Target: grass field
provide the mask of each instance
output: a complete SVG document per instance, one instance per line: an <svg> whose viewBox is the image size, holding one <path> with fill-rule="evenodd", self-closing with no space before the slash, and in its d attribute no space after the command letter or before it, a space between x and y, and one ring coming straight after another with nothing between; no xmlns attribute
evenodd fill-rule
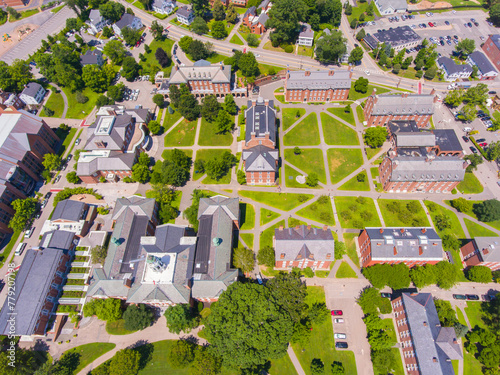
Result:
<svg viewBox="0 0 500 375"><path fill-rule="evenodd" d="M137 331L134 331L126 330L124 326L125 322L125 320L124 319L120 319L114 322L107 322L106 325L106 332L111 335L125 335L130 334L135 332Z"/></svg>
<svg viewBox="0 0 500 375"><path fill-rule="evenodd" d="M463 313L461 309L457 306L454 308L456 309L458 321L465 326L467 326L467 324Z"/></svg>
<svg viewBox="0 0 500 375"><path fill-rule="evenodd" d="M172 54L171 53L174 42L172 39L165 38L162 40L153 40L149 45L151 52L149 53L143 53L147 60L143 61L139 60L138 63L142 68L144 73L150 73L150 66L156 66L162 70L166 74L163 76L167 77L169 75L174 64L172 58ZM156 50L160 47L166 52L169 57L169 64L162 68L155 56ZM133 5L137 6L137 3L141 3L137 2L133 4Z"/></svg>
<svg viewBox="0 0 500 375"><path fill-rule="evenodd" d="M328 162L330 169L331 183L336 184L353 172L362 165L363 161L362 155L360 149L338 149L332 148L327 151Z"/></svg>
<svg viewBox="0 0 500 375"><path fill-rule="evenodd" d="M9 257L10 254L19 237L24 233L20 231L14 231L12 234L10 239L6 246L5 246L0 254L0 267L2 266Z"/></svg>
<svg viewBox="0 0 500 375"><path fill-rule="evenodd" d="M300 155L295 155L293 149L285 149L285 160L292 164L297 168L308 174L315 173L317 174L320 182L326 183L326 175L324 167L324 162L323 153L321 149L311 149L302 149Z"/></svg>
<svg viewBox="0 0 500 375"><path fill-rule="evenodd" d="M241 41L241 40L236 34L231 38L230 43L232 43L238 45L244 45L243 41Z"/></svg>
<svg viewBox="0 0 500 375"><path fill-rule="evenodd" d="M339 267L335 276L337 278L357 278L356 272L351 268L347 262L342 261Z"/></svg>
<svg viewBox="0 0 500 375"><path fill-rule="evenodd" d="M260 248L268 247L272 247L273 245L273 238L275 230L281 226L285 226L285 222L286 221L282 220L265 230L260 234Z"/></svg>
<svg viewBox="0 0 500 375"><path fill-rule="evenodd" d="M230 151L230 149L201 149L196 151L196 160L200 159L206 162L220 156L227 151ZM229 170L226 175L225 175L219 180L214 180L207 176L201 183L208 184L229 184L231 179L231 170ZM206 173L201 174L199 173L195 173L192 180L196 180Z"/></svg>
<svg viewBox="0 0 500 375"><path fill-rule="evenodd" d="M378 204L384 220L385 224L390 227L420 226L423 224L416 225L412 222L417 219L423 223L426 223L422 226L430 226L428 219L424 211L419 202L419 208L417 212L411 214L411 218L407 223L400 219L398 213L394 213L389 211L387 207L391 202L395 201L399 202L402 212L409 213L406 207L408 203L412 202L412 200L399 200L379 199Z"/></svg>
<svg viewBox="0 0 500 375"><path fill-rule="evenodd" d="M165 161L169 157L173 150L174 149L165 149L162 153L162 157ZM181 149L182 153L183 152L192 159L193 151L194 150L186 149Z"/></svg>
<svg viewBox="0 0 500 375"><path fill-rule="evenodd" d="M357 6L352 8L352 14L348 17L349 23L355 18L359 20L359 16L364 13L365 13L365 20L364 22L374 20L374 16L368 16L365 12L368 10L368 2L364 2L366 3L357 3Z"/></svg>
<svg viewBox="0 0 500 375"><path fill-rule="evenodd" d="M51 117L61 118L62 115L64 110L64 101L61 93L56 93L56 89L52 87L51 88L52 92L51 92L50 96L45 105L45 106L55 112L54 113ZM43 115L44 111L42 111Z"/></svg>
<svg viewBox="0 0 500 375"><path fill-rule="evenodd" d="M239 191L239 195L267 205L284 211L288 211L300 205L314 197L310 194L282 193L276 193L253 191L247 191L243 190ZM305 200L301 202L299 201L299 197L303 197Z"/></svg>
<svg viewBox="0 0 500 375"><path fill-rule="evenodd" d="M286 179L285 178L285 183L286 187L293 188L297 188L316 189L320 188L320 186L312 187L304 183L302 184L298 182L297 183L296 177L304 175L296 169L288 165L285 165L284 167Z"/></svg>
<svg viewBox="0 0 500 375"><path fill-rule="evenodd" d="M487 329L487 325L483 322L482 318L483 314L481 310L481 304L485 302L473 301L467 301L467 307L464 309L472 329L476 326Z"/></svg>
<svg viewBox="0 0 500 375"><path fill-rule="evenodd" d="M67 88L62 88L67 97L68 101L68 110L65 118L82 119L89 115L95 105L97 97L101 94L95 93L88 88L85 88L82 92L89 100L85 103L78 103L76 99L76 93L72 92Z"/></svg>
<svg viewBox="0 0 500 375"><path fill-rule="evenodd" d="M115 348L117 344L111 343L97 342L99 343L91 343L75 347L63 353L63 355L71 353L79 353L78 365L72 373L76 375L84 368L98 358L107 352Z"/></svg>
<svg viewBox="0 0 500 375"><path fill-rule="evenodd" d="M347 254L349 257L353 262L355 264L359 267L359 259L356 251L356 247L354 237L356 237L359 235L356 233L344 233L343 236L344 242L346 246L346 250Z"/></svg>
<svg viewBox="0 0 500 375"><path fill-rule="evenodd" d="M320 141L317 118L315 113L311 113L284 136L284 145L291 146L319 145Z"/></svg>
<svg viewBox="0 0 500 375"><path fill-rule="evenodd" d="M380 227L381 223L377 213L373 199L369 198L364 198L363 204L358 202L356 197L335 197L334 199L342 228L356 228L360 229L366 227ZM371 216L369 220L364 219L361 217L361 213L366 211Z"/></svg>
<svg viewBox="0 0 500 375"><path fill-rule="evenodd" d="M199 138L198 143L201 146L229 146L232 144L233 138L232 134L229 132L222 134L216 134L216 122L209 123L204 117L201 121L201 126Z"/></svg>
<svg viewBox="0 0 500 375"><path fill-rule="evenodd" d="M176 111L172 114L168 113L168 111L167 109L166 112L163 124L163 131L165 132L169 130L182 116L180 113L181 112Z"/></svg>
<svg viewBox="0 0 500 375"><path fill-rule="evenodd" d="M357 374L355 359L352 351L347 350L337 351L334 346L332 320L329 318L320 324L313 323L312 328L311 336L307 345L303 346L299 344L292 344L292 347L300 363L302 368L307 375L311 375L310 365L313 359L317 358L322 360L326 368L330 366L335 361L342 362L346 375L353 375ZM308 293L305 302L310 306L314 303L325 303L325 295L322 287L310 286L307 287Z"/></svg>
<svg viewBox="0 0 500 375"><path fill-rule="evenodd" d="M355 176L338 188L339 190L358 191L370 191L370 187L367 174L364 170L359 173L359 174ZM364 176L364 180L360 182L359 180L358 182L358 175L362 175Z"/></svg>
<svg viewBox="0 0 500 375"><path fill-rule="evenodd" d="M356 106L356 111L358 119L359 122L363 123L365 121L364 117L363 108L360 104L359 106Z"/></svg>
<svg viewBox="0 0 500 375"><path fill-rule="evenodd" d="M478 194L483 192L484 188L481 184L480 182L475 175L471 172L466 172L465 175L464 180L457 185L457 190L464 194Z"/></svg>
<svg viewBox="0 0 500 375"><path fill-rule="evenodd" d="M165 136L164 147L178 147L193 146L195 139L197 124L197 120L190 122L186 120L183 120L169 133Z"/></svg>
<svg viewBox="0 0 500 375"><path fill-rule="evenodd" d="M332 107L327 109L329 112L345 121L346 122L350 124L355 126L355 122L354 117L352 110L352 107L349 103L349 107L351 108L350 112L345 112L345 107Z"/></svg>
<svg viewBox="0 0 500 375"><path fill-rule="evenodd" d="M323 129L323 133L326 144L331 145L359 145L359 140L356 131L325 113L321 113L321 121Z"/></svg>
<svg viewBox="0 0 500 375"><path fill-rule="evenodd" d="M68 148L68 147L71 143L76 133L77 129L75 128L70 128L70 130L65 136L63 142L58 151L58 155L62 156L64 153Z"/></svg>
<svg viewBox="0 0 500 375"><path fill-rule="evenodd" d="M240 235L243 240L247 246L251 249L253 249L254 239L254 235L251 233L240 233Z"/></svg>
<svg viewBox="0 0 500 375"><path fill-rule="evenodd" d="M496 229L500 230L500 220L495 220L497 221L489 222L484 222L484 224L488 225ZM463 212L466 214L472 217L477 220L478 220L477 216L474 212L474 209L469 210L471 211ZM474 204L472 205L475 206L478 204L482 203L482 201L470 201ZM449 205L450 205L450 202L448 201L444 201Z"/></svg>
<svg viewBox="0 0 500 375"><path fill-rule="evenodd" d="M306 113L305 109L301 108L286 108L282 110L283 130L286 130L301 117ZM299 115L297 118L297 114Z"/></svg>
<svg viewBox="0 0 500 375"><path fill-rule="evenodd" d="M297 373L290 358L288 354L283 357L277 360L272 360L271 363L271 367L269 370L269 374L272 375L297 375Z"/></svg>
<svg viewBox="0 0 500 375"><path fill-rule="evenodd" d="M464 222L471 238L480 237L495 237L499 236L495 233L486 228L481 225L477 224L474 222L465 218L464 217Z"/></svg>
<svg viewBox="0 0 500 375"><path fill-rule="evenodd" d="M261 226L266 224L273 220L274 220L280 217L280 214L276 212L263 208L261 208L260 213L260 224Z"/></svg>
<svg viewBox="0 0 500 375"><path fill-rule="evenodd" d="M377 148L365 147L366 154L368 159L370 160L371 159L379 152L380 152L381 148Z"/></svg>
<svg viewBox="0 0 500 375"><path fill-rule="evenodd" d="M315 202L307 206L296 212L297 215L307 219L331 226L335 225L335 220L334 218L332 205L329 198L329 202L325 204L320 204L319 202Z"/></svg>
<svg viewBox="0 0 500 375"><path fill-rule="evenodd" d="M240 210L240 230L250 230L254 228L255 224L255 210L253 205L245 203L241 203L239 204Z"/></svg>
<svg viewBox="0 0 500 375"><path fill-rule="evenodd" d="M466 375L483 375L482 366L481 362L478 361L473 355L469 353L464 349L464 363L463 374Z"/></svg>
<svg viewBox="0 0 500 375"><path fill-rule="evenodd" d="M372 85L368 85L367 91L366 93L356 92L354 88L354 82L351 83L351 88L349 92L349 100L353 100L353 101L367 97L371 95L372 93L374 88L376 88L377 92L377 94L382 94L390 91L389 89L377 86ZM353 14L354 12L354 6L353 8ZM368 3L363 3L366 4Z"/></svg>
<svg viewBox="0 0 500 375"><path fill-rule="evenodd" d="M434 213L429 209L430 201L424 201L429 211L435 227L436 223L436 215L443 215L449 216L451 224L451 228L448 228L441 231L436 227L437 232L441 237L446 234L454 235L461 239L465 238L465 234L455 213L439 205L435 204L433 205L436 207Z"/></svg>

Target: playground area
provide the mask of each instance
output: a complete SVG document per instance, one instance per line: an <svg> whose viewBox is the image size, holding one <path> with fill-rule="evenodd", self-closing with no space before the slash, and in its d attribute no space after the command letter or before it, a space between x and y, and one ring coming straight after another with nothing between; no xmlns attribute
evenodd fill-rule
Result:
<svg viewBox="0 0 500 375"><path fill-rule="evenodd" d="M0 56L1 56L10 49L31 33L40 26L36 25L30 24L23 24L15 28L12 32L6 33L1 34L0 43Z"/></svg>

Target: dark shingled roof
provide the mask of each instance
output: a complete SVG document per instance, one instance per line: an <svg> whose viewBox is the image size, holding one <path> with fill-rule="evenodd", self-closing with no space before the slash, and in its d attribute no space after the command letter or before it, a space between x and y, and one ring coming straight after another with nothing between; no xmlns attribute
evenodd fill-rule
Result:
<svg viewBox="0 0 500 375"><path fill-rule="evenodd" d="M247 102L248 108L245 112L246 125L245 136L246 142L250 141L252 137L252 133L255 133L255 138L264 138L266 134L269 134L269 139L276 144L276 111L274 108L274 103L272 99L267 106L262 98L258 98L254 106L251 100Z"/></svg>
<svg viewBox="0 0 500 375"><path fill-rule="evenodd" d="M493 65L486 56L486 55L481 52L477 51L474 51L473 53L469 55L469 59L477 66L481 74L486 74L492 72L496 72L497 74L497 71Z"/></svg>
<svg viewBox="0 0 500 375"><path fill-rule="evenodd" d="M277 167L276 162L279 158L279 151L277 150L271 149L265 146L259 145L242 151L242 157L245 162L245 171L255 171L266 172L277 171Z"/></svg>
<svg viewBox="0 0 500 375"><path fill-rule="evenodd" d="M444 56L441 56L437 61L438 65L442 66L445 71L446 71L448 75L450 75L463 72L472 73L473 69L472 68L469 64L456 64L453 60L448 57Z"/></svg>
<svg viewBox="0 0 500 375"><path fill-rule="evenodd" d="M375 33L372 35L374 39L381 43L385 43L390 44L393 48L407 43L419 41L423 39L412 29L408 26L400 26L398 27L389 29L385 29Z"/></svg>
<svg viewBox="0 0 500 375"><path fill-rule="evenodd" d="M42 248L52 248L62 250L68 250L72 247L75 237L75 233L73 232L61 230L55 230L44 233L39 245Z"/></svg>
<svg viewBox="0 0 500 375"><path fill-rule="evenodd" d="M275 242L274 244L276 261L293 261L301 259L309 259L315 261L323 261L334 260L334 239L330 229L325 230L316 228L310 228L305 225L302 225L297 228L293 228L275 229ZM283 259L280 255L284 254Z"/></svg>
<svg viewBox="0 0 500 375"><path fill-rule="evenodd" d="M86 204L82 202L69 199L67 199L59 202L54 210L51 220L53 221L58 220L77 221L81 220L85 209Z"/></svg>
<svg viewBox="0 0 500 375"><path fill-rule="evenodd" d="M23 94L31 97L35 97L38 92L42 86L39 84L35 82L29 82L24 89L21 94Z"/></svg>

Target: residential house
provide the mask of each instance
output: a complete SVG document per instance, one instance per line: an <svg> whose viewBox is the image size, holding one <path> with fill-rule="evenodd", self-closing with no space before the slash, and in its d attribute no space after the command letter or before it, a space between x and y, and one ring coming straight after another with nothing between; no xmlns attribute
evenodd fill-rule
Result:
<svg viewBox="0 0 500 375"><path fill-rule="evenodd" d="M475 51L468 56L466 61L472 66L477 66L478 70L478 78L481 80L494 80L498 76L498 72L488 58L483 53L478 51Z"/></svg>
<svg viewBox="0 0 500 375"><path fill-rule="evenodd" d="M118 36L122 37L122 30L126 27L127 27L133 30L138 30L142 28L143 26L141 19L133 15L126 13L124 13L120 20L113 24L112 27L114 31Z"/></svg>
<svg viewBox="0 0 500 375"><path fill-rule="evenodd" d="M485 43L482 45L482 49L484 52L495 66L497 70L500 70L500 34L494 34L489 36Z"/></svg>
<svg viewBox="0 0 500 375"><path fill-rule="evenodd" d="M270 0L264 0L259 4L258 8L261 9L262 12L267 12L272 6L272 4Z"/></svg>
<svg viewBox="0 0 500 375"><path fill-rule="evenodd" d="M373 49L377 48L379 44L385 43L395 50L397 52L401 50L415 47L421 43L422 39L415 31L408 26L401 26L382 30L372 34L367 34L363 40L369 47Z"/></svg>
<svg viewBox="0 0 500 375"><path fill-rule="evenodd" d="M161 14L165 14L167 15L173 13L177 5L175 0L153 0L152 4L152 8L154 12Z"/></svg>
<svg viewBox="0 0 500 375"><path fill-rule="evenodd" d="M433 89L430 95L405 93L394 95L382 94L377 96L375 88L373 92L366 101L363 113L368 126L385 126L390 120L414 120L419 128L427 127L434 112L435 103L438 99Z"/></svg>
<svg viewBox="0 0 500 375"><path fill-rule="evenodd" d="M405 263L409 268L418 265L435 264L446 259L445 256L441 239L433 228L405 228L389 227L387 228L365 228L358 237L358 242L360 254L360 262L362 267L368 267L377 264L392 264Z"/></svg>
<svg viewBox="0 0 500 375"><path fill-rule="evenodd" d="M102 31L104 27L109 25L109 21L103 17L98 9L92 9L89 14L89 19L87 22L88 26L89 24L89 29L90 33L94 35Z"/></svg>
<svg viewBox="0 0 500 375"><path fill-rule="evenodd" d="M83 202L70 199L66 199L57 203L50 219L46 220L43 226L40 234L42 235L47 232L55 230L62 230L72 232L79 237L83 237L88 233L93 221L97 215L96 207Z"/></svg>
<svg viewBox="0 0 500 375"><path fill-rule="evenodd" d="M39 117L28 112L11 107L4 108L0 105L0 243L12 230L7 226L15 212L11 205L12 201L19 199L24 199L31 195L37 182L41 180L41 173L44 169L42 162L45 154L50 153L55 153L61 141L52 129Z"/></svg>
<svg viewBox="0 0 500 375"><path fill-rule="evenodd" d="M256 34L260 35L265 33L267 29L266 28L266 23L269 18L266 11L261 11L261 13L257 13L257 7L253 6L249 8L244 14L242 20L243 25L247 26L250 30L250 32Z"/></svg>
<svg viewBox="0 0 500 375"><path fill-rule="evenodd" d="M475 266L485 266L489 268L493 271L500 270L500 239L497 237L475 237L463 246L460 248L460 255L464 268Z"/></svg>
<svg viewBox="0 0 500 375"><path fill-rule="evenodd" d="M29 82L25 87L21 93L19 97L26 105L39 105L42 101L47 91L39 84L35 82Z"/></svg>
<svg viewBox="0 0 500 375"><path fill-rule="evenodd" d="M284 228L281 225L275 232L273 239L273 246L275 250L275 268L287 270L296 267L303 269L308 267L314 270L329 270L331 265L335 260L334 254L335 250L335 242L331 230L325 226L321 229L311 227L311 225L301 225L294 228Z"/></svg>
<svg viewBox="0 0 500 375"><path fill-rule="evenodd" d="M309 24L305 23L301 25L301 29L298 37L297 44L301 46L303 46L312 47L314 40L314 32Z"/></svg>
<svg viewBox="0 0 500 375"><path fill-rule="evenodd" d="M351 84L352 72L344 70L331 70L327 71L312 71L308 70L302 71L288 71L285 78L284 91L285 100L289 102L323 102L347 100Z"/></svg>
<svg viewBox="0 0 500 375"><path fill-rule="evenodd" d="M82 66L91 65L96 65L101 66L104 64L103 53L99 50L95 49L97 50L88 50L85 54L80 56L80 62Z"/></svg>
<svg viewBox="0 0 500 375"><path fill-rule="evenodd" d="M406 373L410 375L451 375L456 374L451 360L463 360L462 348L458 342L454 327L442 327L431 293L403 293L391 301L397 332L397 337L402 354Z"/></svg>
<svg viewBox="0 0 500 375"><path fill-rule="evenodd" d="M221 2L226 8L229 4L233 4L236 6L242 7L246 7L247 5L247 0L221 0ZM215 2L215 0L210 0L210 5L213 9L213 6Z"/></svg>
<svg viewBox="0 0 500 375"><path fill-rule="evenodd" d="M52 248L45 248L41 250L28 249L15 277L15 293L6 300L0 312L0 334L12 336L25 336L20 339L45 336L50 322L54 315L65 278L70 266L70 255L68 251Z"/></svg>
<svg viewBox="0 0 500 375"><path fill-rule="evenodd" d="M473 71L472 67L468 64L458 64L453 60L445 56L441 56L437 61L437 65L443 71L444 75L444 79L447 81L454 81L458 79L465 79L469 78Z"/></svg>
<svg viewBox="0 0 500 375"><path fill-rule="evenodd" d="M177 10L176 15L177 21L188 26L191 24L195 17L194 12L190 7L186 6L182 6Z"/></svg>
<svg viewBox="0 0 500 375"><path fill-rule="evenodd" d="M390 15L396 13L404 13L406 12L408 7L407 4L406 0L375 0L375 4L377 7L381 15Z"/></svg>
<svg viewBox="0 0 500 375"><path fill-rule="evenodd" d="M16 109L22 109L25 105L24 103L16 94L12 93L5 92L0 89L0 108L5 109L8 107L13 107Z"/></svg>

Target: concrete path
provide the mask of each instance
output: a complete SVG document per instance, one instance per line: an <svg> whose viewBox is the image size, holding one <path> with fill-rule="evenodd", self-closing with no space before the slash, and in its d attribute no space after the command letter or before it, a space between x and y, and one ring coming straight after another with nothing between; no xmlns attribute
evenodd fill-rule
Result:
<svg viewBox="0 0 500 375"><path fill-rule="evenodd" d="M296 355L295 354L291 345L289 345L287 352L296 370L298 375L305 375L305 373Z"/></svg>

